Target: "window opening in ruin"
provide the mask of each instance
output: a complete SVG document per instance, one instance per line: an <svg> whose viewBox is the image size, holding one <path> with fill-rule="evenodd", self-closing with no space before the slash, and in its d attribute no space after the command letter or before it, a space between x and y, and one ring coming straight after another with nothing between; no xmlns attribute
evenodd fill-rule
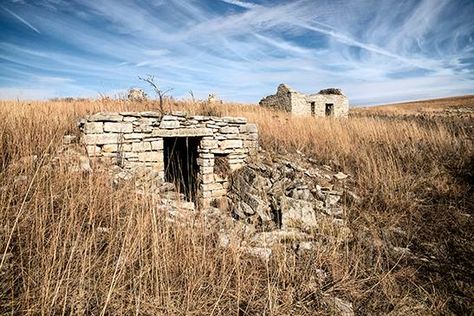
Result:
<svg viewBox="0 0 474 316"><path fill-rule="evenodd" d="M226 178L231 172L230 164L229 163L227 154L215 154L214 157L215 161L214 162L214 173L222 178Z"/></svg>
<svg viewBox="0 0 474 316"><path fill-rule="evenodd" d="M333 116L334 114L334 104L332 103L326 103L325 106L325 115L328 116Z"/></svg>
<svg viewBox="0 0 474 316"><path fill-rule="evenodd" d="M315 102L311 102L311 115L314 116L315 116Z"/></svg>
<svg viewBox="0 0 474 316"><path fill-rule="evenodd" d="M184 194L187 201L196 201L198 186L198 174L199 168L197 164L198 152L198 148L201 139L198 137L164 137L164 159L165 181L174 183L178 191Z"/></svg>

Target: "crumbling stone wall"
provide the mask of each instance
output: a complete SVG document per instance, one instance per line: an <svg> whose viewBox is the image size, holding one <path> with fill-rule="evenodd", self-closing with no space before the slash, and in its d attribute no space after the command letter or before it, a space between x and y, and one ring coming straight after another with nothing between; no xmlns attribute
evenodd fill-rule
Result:
<svg viewBox="0 0 474 316"><path fill-rule="evenodd" d="M291 112L292 94L297 92L293 90L284 84L279 84L276 95L271 95L266 97L259 102L260 105L271 108L288 112Z"/></svg>
<svg viewBox="0 0 474 316"><path fill-rule="evenodd" d="M81 121L80 126L83 133L82 140L90 157L106 158L116 164L128 169L143 167L156 171L160 179L164 181L164 137L199 137L199 142L197 163L199 167L198 173L199 181L199 202L204 205L209 205L213 200L226 196L228 184L228 177L215 169L215 158L225 159L231 172L243 166L248 158L256 154L258 147L258 134L256 125L247 122L247 118L239 117L224 117L188 116L182 112L176 112L172 114L163 116L156 112L121 112L119 113L98 113L87 117Z"/></svg>
<svg viewBox="0 0 474 316"><path fill-rule="evenodd" d="M284 111L292 113L296 115L302 115L322 117L326 116L326 104L332 104L332 110L330 116L337 117L348 117L349 105L348 98L338 89L325 89L316 94L307 95L300 93L284 84L280 84L276 94L265 97L258 103L262 106Z"/></svg>

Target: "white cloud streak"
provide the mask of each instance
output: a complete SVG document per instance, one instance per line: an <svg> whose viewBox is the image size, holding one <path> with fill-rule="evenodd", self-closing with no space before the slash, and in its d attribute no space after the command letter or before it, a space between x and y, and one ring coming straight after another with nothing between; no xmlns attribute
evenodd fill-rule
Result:
<svg viewBox="0 0 474 316"><path fill-rule="evenodd" d="M24 24L32 30L38 33L39 34L41 34L41 32L35 27L30 23L23 18L19 16L19 15L12 11L7 8L2 7L2 8L14 17Z"/></svg>
<svg viewBox="0 0 474 316"><path fill-rule="evenodd" d="M243 8L250 9L255 8L260 6L258 5L253 3L236 0L220 0L226 3L241 7Z"/></svg>

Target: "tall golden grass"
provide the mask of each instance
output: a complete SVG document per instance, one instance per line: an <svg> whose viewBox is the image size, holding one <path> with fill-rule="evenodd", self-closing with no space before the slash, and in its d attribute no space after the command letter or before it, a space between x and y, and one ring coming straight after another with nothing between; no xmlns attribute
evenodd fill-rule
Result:
<svg viewBox="0 0 474 316"><path fill-rule="evenodd" d="M454 131L442 121L425 122L360 116L346 120L299 118L253 106L232 104L205 106L184 101L167 103L167 109L218 115L244 116L259 125L261 147L271 154L302 152L323 164L353 175L356 193L363 197L362 204L346 206L352 238L349 242L336 238L322 238L315 252L303 255L281 250L267 263L245 256L233 249L223 250L217 246L217 232L207 228L198 220L191 226L181 226L166 221L163 212L156 208L154 198L136 194L132 185L114 189L108 172L95 165L93 174L85 175L70 171L67 164L54 159L65 134L77 134L76 121L85 114L102 111L149 110L158 108L154 102L136 104L115 100L82 101L78 102L30 102L0 101L0 291L0 312L7 314L188 315L332 315L337 312L327 297L337 297L353 302L356 314L420 315L472 312L472 264L468 258L473 254L472 235L472 189L473 145L465 129ZM410 247L413 257L393 252L393 247ZM318 279L319 269L327 270L328 278Z"/></svg>

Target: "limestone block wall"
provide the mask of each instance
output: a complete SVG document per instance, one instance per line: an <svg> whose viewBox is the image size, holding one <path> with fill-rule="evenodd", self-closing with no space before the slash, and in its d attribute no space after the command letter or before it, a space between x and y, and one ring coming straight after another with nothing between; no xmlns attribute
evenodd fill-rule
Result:
<svg viewBox="0 0 474 316"><path fill-rule="evenodd" d="M328 102L334 104L334 112L333 117L347 117L349 112L349 102L347 97L343 95L331 94L317 94L310 95L306 97L309 106L306 108L310 111L309 114L311 113L311 102L315 102L315 116L325 116L325 107Z"/></svg>
<svg viewBox="0 0 474 316"><path fill-rule="evenodd" d="M199 196L201 204L207 205L215 199L225 196L227 192L228 180L226 175L218 174L215 169L215 161L217 157L227 163L231 172L243 166L248 158L256 154L258 147L258 133L256 124L248 123L246 118L240 117L223 117L189 116L185 113L177 112L163 116L156 112L122 112L118 113L98 113L87 117L81 121L82 141L85 146L90 157L97 157L106 158L124 168L131 169L143 167L156 171L163 181L165 173L164 150L164 137L195 137L199 139L197 164L199 168L198 172Z"/></svg>
<svg viewBox="0 0 474 316"><path fill-rule="evenodd" d="M291 94L291 112L292 114L301 115L309 115L311 114L311 110L309 106L305 95L301 93L295 92Z"/></svg>

